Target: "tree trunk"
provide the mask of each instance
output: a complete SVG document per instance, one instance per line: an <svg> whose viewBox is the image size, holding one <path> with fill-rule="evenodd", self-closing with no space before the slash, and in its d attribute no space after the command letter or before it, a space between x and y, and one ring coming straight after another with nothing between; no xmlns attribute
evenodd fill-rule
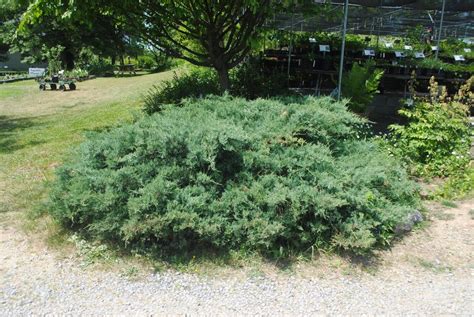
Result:
<svg viewBox="0 0 474 317"><path fill-rule="evenodd" d="M217 69L219 80L219 84L222 92L229 91L230 89L230 88L229 69L224 67L223 68Z"/></svg>
<svg viewBox="0 0 474 317"><path fill-rule="evenodd" d="M75 65L75 58L74 54L67 50L65 50L62 55L63 63L66 69L66 70L70 70L74 69Z"/></svg>

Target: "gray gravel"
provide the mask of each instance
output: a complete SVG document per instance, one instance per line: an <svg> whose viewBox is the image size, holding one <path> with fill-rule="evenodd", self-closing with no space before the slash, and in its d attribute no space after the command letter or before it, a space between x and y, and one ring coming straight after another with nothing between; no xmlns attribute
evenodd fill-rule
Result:
<svg viewBox="0 0 474 317"><path fill-rule="evenodd" d="M385 274L372 276L367 274L357 277L335 275L328 277L306 279L290 276L257 277L240 279L224 278L212 278L174 272L151 274L137 281L130 280L112 272L101 272L81 268L72 261L64 260L59 262L48 253L31 257L26 261L13 263L12 259L0 256L0 260L14 264L6 268L2 265L0 284L0 316L20 316L32 314L113 315L137 314L142 315L212 314L225 315L258 315L359 314L421 315L473 315L473 278L449 273L408 275L407 271L391 277Z"/></svg>
<svg viewBox="0 0 474 317"><path fill-rule="evenodd" d="M435 219L429 228L407 237L390 251L380 255L380 266L374 274L362 273L346 275L336 268L323 265L321 270L300 272L304 267L295 269L295 273L269 273L262 277L255 277L237 272L222 276L208 277L169 271L142 276L136 280L129 279L116 272L82 267L76 257L61 259L45 247L31 245L33 239L8 226L0 224L0 316L49 315L217 315L381 315L421 315L438 316L443 315L474 316L474 221L468 213L474 207L474 200L463 202L458 208L446 210L455 218L447 221Z"/></svg>

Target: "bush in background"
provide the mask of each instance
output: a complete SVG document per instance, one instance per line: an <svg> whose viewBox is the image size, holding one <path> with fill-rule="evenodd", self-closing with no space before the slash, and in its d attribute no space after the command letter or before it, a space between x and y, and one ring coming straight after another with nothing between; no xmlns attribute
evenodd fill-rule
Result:
<svg viewBox="0 0 474 317"><path fill-rule="evenodd" d="M398 156L408 161L412 169L413 174L426 177L439 176L449 176L455 174L463 173L469 164L470 158L469 150L471 145L468 112L474 101L474 96L472 92L474 77L470 78L461 88L453 99L447 97L445 89L440 90L433 76L430 81L430 99L417 99L413 108L403 108L398 112L409 120L407 125L392 125L390 128L392 132L391 141L392 145L391 151Z"/></svg>
<svg viewBox="0 0 474 317"><path fill-rule="evenodd" d="M220 94L220 89L216 73L214 71L207 69L193 69L193 70L179 75L175 72L172 79L163 82L159 85L152 88L145 98L145 103L144 108L145 112L149 114L161 111L164 105L171 104L179 105L183 99L190 98L203 97L209 95L216 95Z"/></svg>
<svg viewBox="0 0 474 317"><path fill-rule="evenodd" d="M350 99L349 105L349 109L357 113L363 113L371 103L377 92L378 94L378 88L382 77L385 71L374 68L374 62L368 61L363 65L361 65L354 63L351 70L344 74L341 88L343 97Z"/></svg>
<svg viewBox="0 0 474 317"><path fill-rule="evenodd" d="M70 71L65 71L64 75L69 78L80 79L86 78L89 76L89 72L87 70L79 68L78 69L77 67Z"/></svg>
<svg viewBox="0 0 474 317"><path fill-rule="evenodd" d="M444 184L437 189L432 195L432 198L439 199L457 199L469 197L474 197L474 165L467 167L467 170L459 171L449 177Z"/></svg>
<svg viewBox="0 0 474 317"><path fill-rule="evenodd" d="M88 72L88 74L98 76L109 76L114 74L114 67L109 59L103 58L93 53L91 49L87 48L83 48L79 54L76 64L76 67L84 70Z"/></svg>
<svg viewBox="0 0 474 317"><path fill-rule="evenodd" d="M141 55L140 57L139 55L136 61L137 67L141 69L152 70L156 67L156 62L154 58L152 56L148 55Z"/></svg>
<svg viewBox="0 0 474 317"><path fill-rule="evenodd" d="M221 93L217 75L214 70L205 68L195 68L190 71L174 75L173 79L164 82L152 89L145 98L145 112L149 114L160 111L165 104L180 104L183 99L190 98L201 98L210 95L220 95ZM252 59L240 65L232 70L230 75L231 87L229 94L250 99L289 95L287 78L286 74L276 73L265 73L262 65L257 59Z"/></svg>
<svg viewBox="0 0 474 317"><path fill-rule="evenodd" d="M231 95L242 97L252 100L258 98L266 98L276 96L288 95L288 78L286 73L276 72L269 72L263 68L263 63L257 59L251 59L246 62L233 69L231 73Z"/></svg>
<svg viewBox="0 0 474 317"><path fill-rule="evenodd" d="M175 62L169 57L164 54L157 52L147 52L147 53L138 57L136 63L137 63L137 67L143 69L148 70L154 72L160 72L168 70L175 66Z"/></svg>
<svg viewBox="0 0 474 317"><path fill-rule="evenodd" d="M66 227L77 231L90 238L116 242L123 246L147 252L196 252L200 248L224 250L240 249L257 250L269 255L283 255L315 248L335 247L361 253L391 242L397 224L405 221L418 205L417 188L397 161L364 136L365 121L347 111L345 103L337 103L328 98L318 99L309 98L299 103L285 103L274 100L247 101L228 97L214 97L209 99L183 101L182 107L167 107L161 112L107 132L93 134L58 172L51 196L51 215Z"/></svg>

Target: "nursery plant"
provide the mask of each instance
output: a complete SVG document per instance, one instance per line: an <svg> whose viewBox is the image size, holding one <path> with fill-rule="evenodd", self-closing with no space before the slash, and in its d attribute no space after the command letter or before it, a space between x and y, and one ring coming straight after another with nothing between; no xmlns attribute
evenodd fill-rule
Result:
<svg viewBox="0 0 474 317"><path fill-rule="evenodd" d="M59 170L51 194L50 213L59 223L87 238L113 242L124 247L156 255L185 253L192 254L203 249L222 250L253 250L269 256L283 256L296 253L303 253L312 248L334 248L363 253L391 243L399 226L407 221L418 206L417 185L408 178L404 168L397 161L366 136L366 121L348 111L345 104L328 98L319 99L309 98L296 102L259 99L252 101L225 96L183 101L182 107L168 106L160 112L137 121L102 133L92 133Z"/></svg>
<svg viewBox="0 0 474 317"><path fill-rule="evenodd" d="M392 152L405 159L410 164L413 174L426 177L439 176L449 176L464 171L468 166L470 159L469 151L471 144L468 113L474 102L474 95L472 91L474 77L470 78L459 90L453 98L449 98L445 89L438 86L433 76L430 80L430 96L426 98L415 98L414 106L401 109L399 113L408 120L408 125L392 125L390 128L392 132Z"/></svg>
<svg viewBox="0 0 474 317"><path fill-rule="evenodd" d="M368 60L365 64L361 65L354 63L351 70L344 74L342 82L342 94L344 98L349 98L350 100L348 105L350 110L359 113L363 113L370 104L378 91L378 87L384 72L382 69L375 69L375 63Z"/></svg>

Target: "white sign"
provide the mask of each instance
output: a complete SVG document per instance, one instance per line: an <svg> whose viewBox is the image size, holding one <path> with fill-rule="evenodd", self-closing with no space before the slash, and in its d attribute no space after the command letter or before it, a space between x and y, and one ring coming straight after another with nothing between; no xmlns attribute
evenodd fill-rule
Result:
<svg viewBox="0 0 474 317"><path fill-rule="evenodd" d="M425 58L425 56L423 52L415 52L415 58L420 59Z"/></svg>
<svg viewBox="0 0 474 317"><path fill-rule="evenodd" d="M398 58L404 58L405 56L405 54L404 53L399 51L395 51L395 56Z"/></svg>
<svg viewBox="0 0 474 317"><path fill-rule="evenodd" d="M464 52L469 53L471 52L471 48L464 48Z"/></svg>
<svg viewBox="0 0 474 317"><path fill-rule="evenodd" d="M319 45L319 48L320 52L330 52L330 46L328 45Z"/></svg>
<svg viewBox="0 0 474 317"><path fill-rule="evenodd" d="M393 47L393 43L385 43L385 47L388 48L392 48Z"/></svg>
<svg viewBox="0 0 474 317"><path fill-rule="evenodd" d="M432 51L438 51L438 47L436 46L431 46Z"/></svg>
<svg viewBox="0 0 474 317"><path fill-rule="evenodd" d="M44 76L46 69L44 68L29 68L29 76L32 77L39 77Z"/></svg>
<svg viewBox="0 0 474 317"><path fill-rule="evenodd" d="M454 55L455 62L456 61L465 61L465 59L463 55Z"/></svg>
<svg viewBox="0 0 474 317"><path fill-rule="evenodd" d="M364 56L375 56L375 51L371 49L364 49Z"/></svg>
<svg viewBox="0 0 474 317"><path fill-rule="evenodd" d="M404 48L406 50L412 50L413 49L412 46L408 45L405 45Z"/></svg>

